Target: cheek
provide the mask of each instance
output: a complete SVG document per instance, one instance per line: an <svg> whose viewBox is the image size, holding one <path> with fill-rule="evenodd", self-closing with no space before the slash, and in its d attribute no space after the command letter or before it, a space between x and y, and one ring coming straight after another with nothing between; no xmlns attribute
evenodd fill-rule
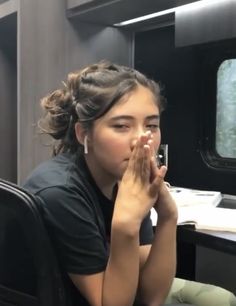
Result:
<svg viewBox="0 0 236 306"><path fill-rule="evenodd" d="M110 142L110 149L118 159L123 158L123 156L130 152L130 141L124 138L120 138L116 139L112 139Z"/></svg>
<svg viewBox="0 0 236 306"><path fill-rule="evenodd" d="M105 133L107 134L103 136L105 137L100 137L98 136L94 139L96 139L94 143L94 148L97 152L97 150L103 152L103 154L108 154L109 157L111 153L114 156L116 156L127 150L128 144L129 143L125 137L121 137L110 133Z"/></svg>

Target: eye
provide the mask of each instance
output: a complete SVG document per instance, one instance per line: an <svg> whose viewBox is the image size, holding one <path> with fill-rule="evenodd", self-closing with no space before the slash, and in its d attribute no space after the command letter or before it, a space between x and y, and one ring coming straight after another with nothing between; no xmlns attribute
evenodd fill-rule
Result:
<svg viewBox="0 0 236 306"><path fill-rule="evenodd" d="M149 130L153 131L157 131L159 129L159 125L157 124L149 124L145 126L147 127L146 128Z"/></svg>
<svg viewBox="0 0 236 306"><path fill-rule="evenodd" d="M119 131L127 131L129 128L129 126L124 124L117 124L113 125L113 128Z"/></svg>

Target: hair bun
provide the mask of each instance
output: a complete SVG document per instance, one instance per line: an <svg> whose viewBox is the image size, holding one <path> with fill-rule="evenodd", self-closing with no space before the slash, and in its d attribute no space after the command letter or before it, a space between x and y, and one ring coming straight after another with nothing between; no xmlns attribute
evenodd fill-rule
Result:
<svg viewBox="0 0 236 306"><path fill-rule="evenodd" d="M53 138L58 139L62 138L66 133L72 112L73 99L72 99L71 95L68 90L63 89L56 90L42 99L41 101L41 105L46 115L40 121L39 125L41 130L45 133L50 134Z"/></svg>

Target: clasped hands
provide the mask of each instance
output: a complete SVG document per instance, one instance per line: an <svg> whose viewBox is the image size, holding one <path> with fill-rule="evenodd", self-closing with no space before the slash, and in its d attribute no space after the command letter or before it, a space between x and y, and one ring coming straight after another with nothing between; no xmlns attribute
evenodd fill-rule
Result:
<svg viewBox="0 0 236 306"><path fill-rule="evenodd" d="M119 202L127 203L124 205L128 211L135 217L140 218L142 221L153 206L158 214L158 220L163 221L173 218L177 218L177 210L175 202L169 192L164 180L167 170L167 166L160 166L157 164L156 153L156 149L154 146L153 136L149 130L148 132L144 133L139 137L134 145L127 168L119 185L119 188L117 196Z"/></svg>

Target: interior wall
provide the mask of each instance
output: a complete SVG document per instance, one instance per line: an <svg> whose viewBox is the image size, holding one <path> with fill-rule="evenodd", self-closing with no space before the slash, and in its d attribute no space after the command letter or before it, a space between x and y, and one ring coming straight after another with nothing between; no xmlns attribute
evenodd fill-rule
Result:
<svg viewBox="0 0 236 306"><path fill-rule="evenodd" d="M19 107L18 118L19 125L18 134L18 183L23 183L25 179L34 168L42 161L49 158L51 153L51 149L48 145L52 142L47 138L40 136L37 123L42 114L40 107L40 99L50 92L58 88L62 88L62 82L66 77L68 72L76 70L88 64L93 63L102 59L106 59L125 64L132 64L132 34L110 27L106 27L95 24L79 23L76 17L68 19L66 13L66 0L60 1L56 0L40 1L36 1L20 0L18 28L18 37L19 41L18 52L18 109Z"/></svg>
<svg viewBox="0 0 236 306"><path fill-rule="evenodd" d="M17 124L16 115L17 111L16 94L16 68L11 62L8 58L7 50L0 49L0 103L0 140L1 144L0 149L0 177L4 179L16 182L16 166L17 134Z"/></svg>
<svg viewBox="0 0 236 306"><path fill-rule="evenodd" d="M133 34L130 32L107 26L83 22L79 22L75 19L70 19L69 21L67 33L67 48L66 65L68 72L72 71L90 64L104 59L113 61L119 64L129 65L133 66Z"/></svg>
<svg viewBox="0 0 236 306"><path fill-rule="evenodd" d="M12 15L2 24L0 24L0 38L1 36L0 45L0 144L0 177L4 179L16 182L17 176L17 110L17 84L16 49L16 15ZM9 31L11 34L10 38L8 35Z"/></svg>
<svg viewBox="0 0 236 306"><path fill-rule="evenodd" d="M168 104L167 110L163 113L161 122L162 138L162 143L169 143L169 167L167 179L171 184L185 187L218 190L224 193L236 194L234 183L235 177L235 172L224 172L215 170L205 163L201 155L201 149L203 121L206 111L212 112L212 103L216 102L209 100L206 94L202 90L203 86L209 91L206 65L211 66L211 57L219 53L225 46L221 42L211 45L206 45L193 47L175 48L175 31L174 26L168 26L151 30L144 32L137 33L135 39L135 67L147 74L164 85L164 94L167 98ZM231 44L235 46L235 40Z"/></svg>
<svg viewBox="0 0 236 306"><path fill-rule="evenodd" d="M49 147L45 146L38 132L37 123L42 114L39 101L45 95L58 87L65 74L65 24L66 20L65 13L65 5L64 1L51 0L45 1L34 1L22 0L19 2L18 25L18 123L18 183L22 183L29 174L32 169L41 161L50 157L50 152Z"/></svg>

